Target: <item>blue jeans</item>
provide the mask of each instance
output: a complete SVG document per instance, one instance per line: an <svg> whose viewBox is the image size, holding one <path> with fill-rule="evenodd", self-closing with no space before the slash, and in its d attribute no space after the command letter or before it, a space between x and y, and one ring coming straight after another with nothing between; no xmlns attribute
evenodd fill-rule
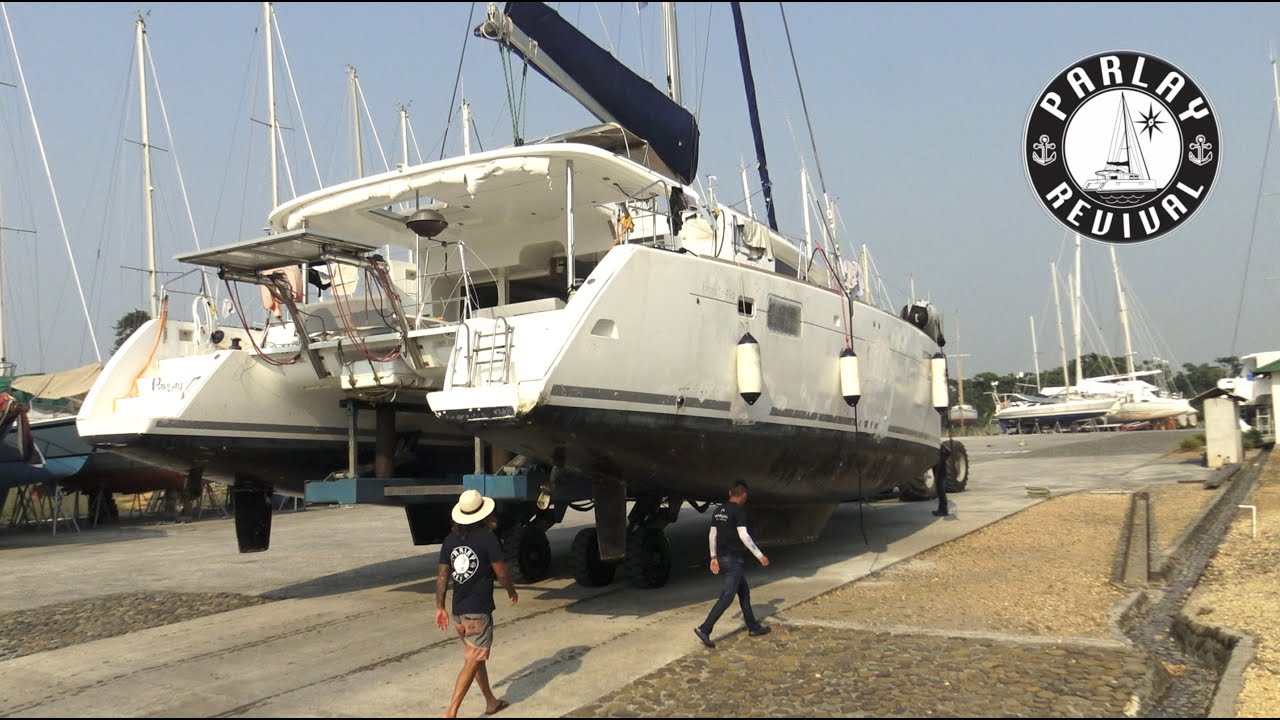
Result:
<svg viewBox="0 0 1280 720"><path fill-rule="evenodd" d="M744 620L748 628L753 630L759 627L751 607L749 585L745 576L745 558L741 557L726 556L718 558L722 583L720 595L701 627L709 636L716 623L732 603L735 595L739 601Z"/></svg>

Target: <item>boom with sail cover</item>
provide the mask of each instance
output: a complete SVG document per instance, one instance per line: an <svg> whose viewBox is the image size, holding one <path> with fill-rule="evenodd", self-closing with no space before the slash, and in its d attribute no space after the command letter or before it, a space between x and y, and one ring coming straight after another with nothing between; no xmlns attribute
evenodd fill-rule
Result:
<svg viewBox="0 0 1280 720"><path fill-rule="evenodd" d="M475 31L477 35L499 42L522 57L545 77L566 91L603 122L615 122L644 140L682 182L691 183L697 172L699 130L692 114L646 80L640 77L571 25L544 3L514 2L506 5L502 16L491 16Z"/></svg>

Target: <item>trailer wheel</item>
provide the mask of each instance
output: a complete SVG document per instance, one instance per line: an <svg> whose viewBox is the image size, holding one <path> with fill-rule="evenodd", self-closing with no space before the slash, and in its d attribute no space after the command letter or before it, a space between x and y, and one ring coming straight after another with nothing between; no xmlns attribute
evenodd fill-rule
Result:
<svg viewBox="0 0 1280 720"><path fill-rule="evenodd" d="M628 538L625 563L627 573L635 587L645 589L663 587L668 581L670 576L671 562L670 546L664 532L660 529L642 527L633 531Z"/></svg>
<svg viewBox="0 0 1280 720"><path fill-rule="evenodd" d="M952 440L947 440L943 445L945 458L943 462L945 469L946 483L945 487L947 492L952 493L964 492L967 488L967 484L969 477L969 463L966 449L962 443Z"/></svg>
<svg viewBox="0 0 1280 720"><path fill-rule="evenodd" d="M523 583L534 583L545 579L549 573L551 561L551 555L549 543L544 530L534 525L522 524L509 529L504 535L503 540L504 554L508 567L512 569L515 581Z"/></svg>
<svg viewBox="0 0 1280 720"><path fill-rule="evenodd" d="M587 587L600 587L612 583L617 569L617 563L602 561L600 557L597 529L593 527L581 529L576 535L572 543L571 558L572 573L577 583Z"/></svg>

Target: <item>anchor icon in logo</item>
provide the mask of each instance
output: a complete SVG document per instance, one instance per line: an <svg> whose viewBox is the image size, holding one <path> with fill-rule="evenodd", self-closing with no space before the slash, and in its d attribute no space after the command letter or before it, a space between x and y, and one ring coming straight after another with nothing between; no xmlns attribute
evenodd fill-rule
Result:
<svg viewBox="0 0 1280 720"><path fill-rule="evenodd" d="M1212 143L1206 143L1204 135L1197 135L1195 142L1189 144L1190 152L1188 152L1188 159L1197 165L1202 166L1213 160Z"/></svg>
<svg viewBox="0 0 1280 720"><path fill-rule="evenodd" d="M1032 159L1042 166L1046 166L1052 163L1057 159L1056 144L1051 142L1048 135L1041 135L1038 142L1033 144L1034 150L1032 154Z"/></svg>

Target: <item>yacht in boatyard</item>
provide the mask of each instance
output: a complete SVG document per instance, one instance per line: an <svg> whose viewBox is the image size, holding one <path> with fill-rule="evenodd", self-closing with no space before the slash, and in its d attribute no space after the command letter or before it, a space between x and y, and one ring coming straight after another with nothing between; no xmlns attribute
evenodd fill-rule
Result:
<svg viewBox="0 0 1280 720"><path fill-rule="evenodd" d="M546 529L562 519L568 507L592 508L597 523L574 538L572 564L579 583L610 583L621 560L639 587L661 586L670 572L670 554L664 530L686 502L700 510L723 497L731 478L751 486L753 537L770 544L815 539L838 504L902 487L908 497L929 497L939 481L962 490L968 470L963 445L941 443L941 414L948 406L940 321L925 305L899 315L873 306L851 292L834 250L797 242L693 189L699 133L693 115L580 35L542 3L518 3L491 14L478 33L516 50L538 43L528 60L549 77L590 96L603 125L537 142L409 167L337 185L285 202L270 215L268 237L184 256L182 260L216 268L224 279L262 284L304 331L255 350L219 348L203 362L228 364L227 385L217 387L203 366L163 398L172 404L240 404L242 421L270 432L331 408L343 397L376 406L378 435L404 430L404 416L425 426L419 448L451 447L449 438L480 439L522 458L503 467L501 477L539 478L505 496L503 539L520 575L533 580L546 571ZM311 305L300 308L280 266L325 266L336 279L361 271L368 292L382 298L378 311L358 313L349 295L337 292L329 319L319 322ZM414 267L390 271L379 249L387 245L416 251ZM577 63L614 73L597 86L585 75L563 81ZM233 379L250 377L262 391L234 391ZM334 440L342 435L341 423L329 420L325 429ZM126 371L116 397L133 382Z"/></svg>

